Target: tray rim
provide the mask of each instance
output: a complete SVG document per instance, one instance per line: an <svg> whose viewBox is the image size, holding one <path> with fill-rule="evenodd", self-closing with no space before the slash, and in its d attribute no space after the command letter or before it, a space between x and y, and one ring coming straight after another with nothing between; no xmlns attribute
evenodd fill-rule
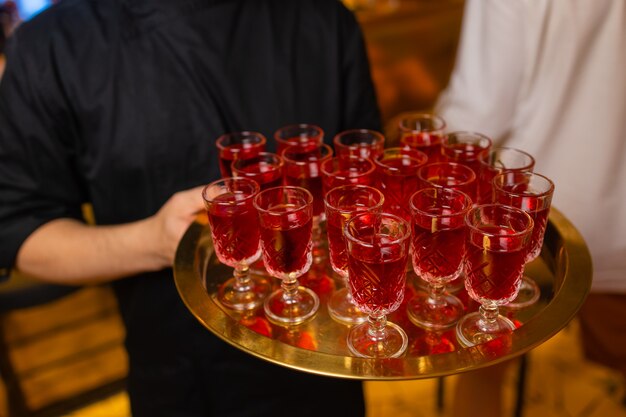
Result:
<svg viewBox="0 0 626 417"><path fill-rule="evenodd" d="M177 290L188 309L206 329L231 345L261 359L296 370L333 377L363 380L400 380L419 379L451 375L485 367L509 360L525 353L551 338L572 320L581 306L590 290L592 277L591 255L582 236L570 221L557 209L552 206L548 221L557 231L562 241L561 254L565 259L561 282L552 299L542 310L514 332L511 338L511 348L507 354L496 356L485 353L481 346L459 349L450 353L421 356L413 356L395 359L367 359L309 350L293 346L261 335L239 324L213 301L202 285L201 280L208 257L203 255L211 250L201 239L208 226L198 218L186 231L177 249L174 264L174 278ZM406 361L416 361L409 367L414 371L400 374L388 370L402 365Z"/></svg>

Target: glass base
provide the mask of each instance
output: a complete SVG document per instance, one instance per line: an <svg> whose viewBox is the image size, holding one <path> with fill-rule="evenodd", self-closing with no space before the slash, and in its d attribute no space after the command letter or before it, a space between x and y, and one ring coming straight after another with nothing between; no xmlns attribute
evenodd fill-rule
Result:
<svg viewBox="0 0 626 417"><path fill-rule="evenodd" d="M285 295L285 291L281 288L270 294L264 301L264 309L267 319L271 322L278 325L295 325L303 323L314 317L319 308L320 302L318 296L311 290L303 286L299 286L293 299L288 299Z"/></svg>
<svg viewBox="0 0 626 417"><path fill-rule="evenodd" d="M229 279L222 284L218 291L218 299L221 304L230 309L239 311L252 310L260 306L264 301L270 290L270 284L268 280L261 277L250 276L248 285L242 287L236 285L236 280L234 277Z"/></svg>
<svg viewBox="0 0 626 417"><path fill-rule="evenodd" d="M481 344L505 336L510 335L516 328L513 322L507 318L501 315L496 316L495 320L488 321L478 312L474 312L466 315L457 323L456 330L457 341L464 347L469 347Z"/></svg>
<svg viewBox="0 0 626 417"><path fill-rule="evenodd" d="M528 276L524 275L522 279L518 294L517 294L516 298L509 303L504 305L503 307L511 309L519 309L527 307L537 302L540 296L540 290L538 286L534 280Z"/></svg>
<svg viewBox="0 0 626 417"><path fill-rule="evenodd" d="M402 328L394 323L387 322L384 327L384 335L378 338L370 332L371 325L370 321L351 327L347 340L348 348L353 355L366 358L394 358L402 356L407 349L408 343L408 337Z"/></svg>
<svg viewBox="0 0 626 417"><path fill-rule="evenodd" d="M327 303L328 312L333 319L341 323L348 325L353 325L362 323L366 321L368 316L357 307L352 301L352 299L349 294L349 290L344 287L334 292Z"/></svg>
<svg viewBox="0 0 626 417"><path fill-rule="evenodd" d="M457 323L460 318L464 315L464 306L460 299L450 294L445 293L440 295L437 300L431 298L428 293L420 291L415 294L407 303L407 314L410 320L415 324L420 327L431 330L442 330L450 327Z"/></svg>

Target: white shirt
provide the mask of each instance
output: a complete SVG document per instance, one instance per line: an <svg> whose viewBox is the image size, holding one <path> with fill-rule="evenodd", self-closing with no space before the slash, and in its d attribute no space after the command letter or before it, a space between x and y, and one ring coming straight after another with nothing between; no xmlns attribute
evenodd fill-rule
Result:
<svg viewBox="0 0 626 417"><path fill-rule="evenodd" d="M434 110L447 121L448 130L474 130L492 137L495 145L515 147L530 153L536 160L535 171L551 178L556 185L552 205L561 211L582 234L591 252L594 272L592 291L626 292L626 0L467 0L456 65L447 88L441 95Z"/></svg>

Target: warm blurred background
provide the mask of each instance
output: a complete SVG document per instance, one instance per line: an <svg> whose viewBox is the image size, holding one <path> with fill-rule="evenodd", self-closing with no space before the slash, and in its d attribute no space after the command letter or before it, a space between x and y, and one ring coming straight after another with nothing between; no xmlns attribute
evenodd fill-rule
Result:
<svg viewBox="0 0 626 417"><path fill-rule="evenodd" d="M124 334L113 296L107 286L82 289L54 290L14 276L10 283L0 285L0 417L49 417L69 415L76 417L129 417L128 401L123 390L127 367L122 342ZM392 143L395 133L395 118L403 112L430 109L439 93L446 85L453 66L463 12L463 0L345 0L346 5L355 10L364 30L386 134ZM626 409L620 404L625 384L616 373L583 360L579 349L577 324L575 320L561 333L529 354L527 367L512 366L508 383L507 401L512 415L612 417L626 416ZM451 401L452 376L444 381L435 380L367 383L368 417L446 415L445 404ZM2 1L1 20L5 36L9 36L13 27L53 2L47 0ZM520 369L527 371L523 401L518 401Z"/></svg>

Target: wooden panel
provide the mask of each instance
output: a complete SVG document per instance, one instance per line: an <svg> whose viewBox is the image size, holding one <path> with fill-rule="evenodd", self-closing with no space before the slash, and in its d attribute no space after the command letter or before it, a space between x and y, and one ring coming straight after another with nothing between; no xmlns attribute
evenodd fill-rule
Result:
<svg viewBox="0 0 626 417"><path fill-rule="evenodd" d="M26 395L27 402L30 409L38 409L62 399L75 397L88 390L96 388L125 377L127 373L127 360L125 352L119 345L99 354L94 354L63 366L49 369L22 381L22 387Z"/></svg>
<svg viewBox="0 0 626 417"><path fill-rule="evenodd" d="M6 345L12 368L30 410L38 410L50 405L65 402L75 404L87 392L124 379L128 372L127 356L123 347L124 329L112 291L107 285L85 288L55 301L40 306L11 311L1 317ZM0 417L4 403L0 394Z"/></svg>
<svg viewBox="0 0 626 417"><path fill-rule="evenodd" d="M50 366L63 366L63 362L78 360L82 356L89 355L91 351L96 351L104 346L112 346L123 341L124 333L115 311L111 311L104 317L80 323L76 326L70 327L60 331L50 332L43 337L37 338L31 338L30 343L21 343L12 348L10 354L11 360L17 373L25 377L29 374Z"/></svg>
<svg viewBox="0 0 626 417"><path fill-rule="evenodd" d="M33 337L41 337L41 333L61 331L65 327L71 327L82 321L89 321L106 311L116 310L117 306L116 301L109 287L88 287L45 305L13 311L5 315L5 339L7 344L12 344L24 342Z"/></svg>

